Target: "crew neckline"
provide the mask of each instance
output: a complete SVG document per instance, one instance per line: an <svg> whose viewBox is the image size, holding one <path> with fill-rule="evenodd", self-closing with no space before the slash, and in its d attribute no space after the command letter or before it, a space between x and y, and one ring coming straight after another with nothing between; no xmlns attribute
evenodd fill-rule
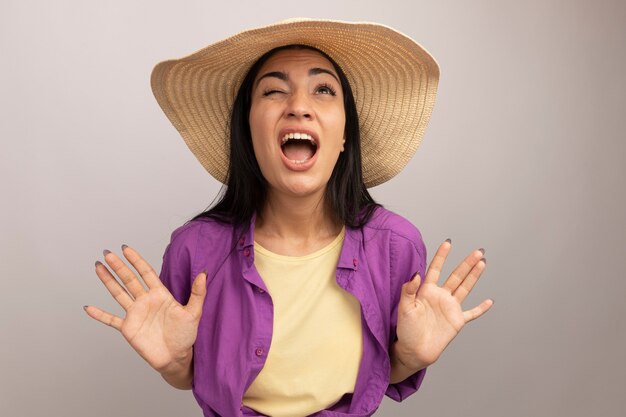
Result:
<svg viewBox="0 0 626 417"><path fill-rule="evenodd" d="M278 254L267 249L260 244L254 239L254 250L258 253L272 258L277 259L288 261L298 261L310 259L318 257L330 251L335 248L338 244L342 243L345 237L345 224L341 230L339 234L335 237L333 241L328 244L324 247L319 249L316 251L306 255L294 256Z"/></svg>

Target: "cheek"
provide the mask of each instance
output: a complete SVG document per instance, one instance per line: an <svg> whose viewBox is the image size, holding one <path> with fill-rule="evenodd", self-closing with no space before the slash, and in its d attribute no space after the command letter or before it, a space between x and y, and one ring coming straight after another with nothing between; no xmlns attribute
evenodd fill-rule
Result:
<svg viewBox="0 0 626 417"><path fill-rule="evenodd" d="M252 138L252 144L255 156L259 166L265 174L265 168L269 163L271 157L270 155L271 151L270 147L266 141L262 137L255 136L253 133Z"/></svg>
<svg viewBox="0 0 626 417"><path fill-rule="evenodd" d="M249 115L248 122L249 124L252 137L254 137L259 134L258 133L260 125L260 121L261 123L263 118L259 117L260 111L256 105L252 104Z"/></svg>
<svg viewBox="0 0 626 417"><path fill-rule="evenodd" d="M343 145L343 141L345 133L345 116L343 113L343 107L340 112L336 113L339 114L329 122L331 122L333 137L335 138L334 142L335 148L338 151L342 150Z"/></svg>
<svg viewBox="0 0 626 417"><path fill-rule="evenodd" d="M250 112L249 121L250 130L253 148L260 166L265 159L265 155L271 150L271 130L267 121L268 119L266 110L252 105Z"/></svg>
<svg viewBox="0 0 626 417"><path fill-rule="evenodd" d="M275 125L280 115L280 110L269 106L259 105L255 106L253 103L250 110L250 114L248 120L252 136L259 140L264 139L273 139Z"/></svg>
<svg viewBox="0 0 626 417"><path fill-rule="evenodd" d="M267 135L264 135L263 132L259 130L257 125L256 132L252 131L252 146L254 151L254 155L262 174L266 178L271 178L275 162L273 162L275 152L273 149L272 141L267 139Z"/></svg>

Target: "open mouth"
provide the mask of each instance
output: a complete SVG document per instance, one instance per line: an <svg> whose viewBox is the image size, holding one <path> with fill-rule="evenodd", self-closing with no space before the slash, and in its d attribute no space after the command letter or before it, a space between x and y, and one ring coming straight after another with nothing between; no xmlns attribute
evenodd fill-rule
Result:
<svg viewBox="0 0 626 417"><path fill-rule="evenodd" d="M317 144L310 134L303 133L287 133L282 139L281 149L286 158L296 164L303 164L314 156L317 150Z"/></svg>

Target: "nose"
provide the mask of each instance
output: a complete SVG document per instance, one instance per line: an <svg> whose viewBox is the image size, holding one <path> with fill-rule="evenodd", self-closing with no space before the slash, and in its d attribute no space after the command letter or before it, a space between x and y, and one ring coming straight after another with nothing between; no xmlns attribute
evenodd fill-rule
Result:
<svg viewBox="0 0 626 417"><path fill-rule="evenodd" d="M307 92L303 90L301 91L297 91L292 94L287 103L286 114L288 118L298 118L313 119L313 113Z"/></svg>

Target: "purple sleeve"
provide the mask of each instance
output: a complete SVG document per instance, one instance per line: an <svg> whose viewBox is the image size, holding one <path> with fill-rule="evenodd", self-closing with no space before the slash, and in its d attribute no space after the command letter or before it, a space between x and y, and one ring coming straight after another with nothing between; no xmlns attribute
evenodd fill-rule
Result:
<svg viewBox="0 0 626 417"><path fill-rule="evenodd" d="M192 244L191 236L196 234L191 233L191 229L185 225L173 231L170 241L164 252L161 271L159 277L165 286L179 303L183 305L187 305L191 292L191 284L193 280L191 276L192 262Z"/></svg>
<svg viewBox="0 0 626 417"><path fill-rule="evenodd" d="M411 280L414 274L418 271L421 278L425 277L426 259L426 248L418 229L411 225L407 230L403 230L401 235L395 235L392 239L390 250L391 252L391 276L392 282L396 283L393 289L394 299L392 300L391 325L389 352L392 345L397 339L396 330L397 325L398 305L400 297L402 284ZM385 395L398 402L405 400L406 398L417 391L421 384L427 369L425 368L418 371L400 382L393 384L388 384Z"/></svg>

